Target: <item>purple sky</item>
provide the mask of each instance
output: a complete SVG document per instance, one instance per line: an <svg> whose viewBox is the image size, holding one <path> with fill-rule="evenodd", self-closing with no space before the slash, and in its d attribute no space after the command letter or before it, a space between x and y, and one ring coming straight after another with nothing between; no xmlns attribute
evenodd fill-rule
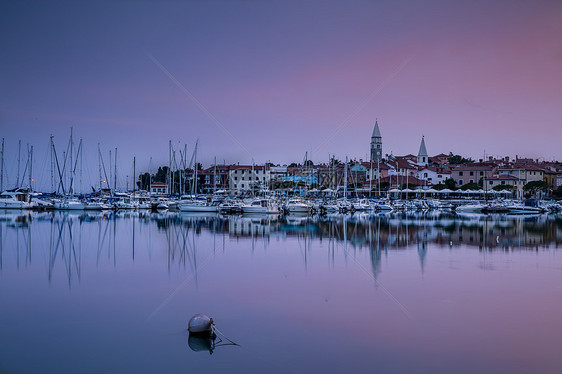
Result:
<svg viewBox="0 0 562 374"><path fill-rule="evenodd" d="M267 159L279 163L302 160L307 150L314 162L327 160L329 152L337 157L366 158L375 117L379 119L385 153L417 153L421 136L425 135L429 155L451 151L475 158L488 154L562 159L562 3L558 1L322 1L272 2L252 1L130 2L1 2L0 7L0 135L6 138L7 170L13 178L18 139L35 146L37 179L44 170L49 134L53 134L61 153L73 125L77 136L84 138L88 167L97 181L97 142L104 152L119 147L120 174L132 173L132 156L137 155L138 170L146 168L151 156L155 165L167 162L168 142L188 144L190 155L196 139L200 138L200 159L208 165L215 155L218 160L264 163ZM201 105L197 104L149 58L153 56Z"/></svg>

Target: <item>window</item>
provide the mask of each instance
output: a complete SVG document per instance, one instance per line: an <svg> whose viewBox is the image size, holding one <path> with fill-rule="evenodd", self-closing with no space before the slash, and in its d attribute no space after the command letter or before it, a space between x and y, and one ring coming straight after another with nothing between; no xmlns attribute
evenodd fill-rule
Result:
<svg viewBox="0 0 562 374"><path fill-rule="evenodd" d="M459 173L459 176L463 176L463 172L461 170Z"/></svg>
<svg viewBox="0 0 562 374"><path fill-rule="evenodd" d="M484 172L482 171L480 171L480 176L483 176L484 174Z"/></svg>
<svg viewBox="0 0 562 374"><path fill-rule="evenodd" d="M471 171L470 174L470 176L473 176L474 174L475 173Z"/></svg>
<svg viewBox="0 0 562 374"><path fill-rule="evenodd" d="M489 185L492 185L493 183L494 182L490 180L489 183Z"/></svg>
<svg viewBox="0 0 562 374"><path fill-rule="evenodd" d="M475 180L471 179L470 178L469 183L474 183L474 181Z"/></svg>
<svg viewBox="0 0 562 374"><path fill-rule="evenodd" d="M442 178L442 175L439 174L437 175L438 179Z"/></svg>
<svg viewBox="0 0 562 374"><path fill-rule="evenodd" d="M459 181L459 185L463 185L463 181L461 178Z"/></svg>
<svg viewBox="0 0 562 374"><path fill-rule="evenodd" d="M501 181L501 184L504 185L505 185L505 181Z"/></svg>

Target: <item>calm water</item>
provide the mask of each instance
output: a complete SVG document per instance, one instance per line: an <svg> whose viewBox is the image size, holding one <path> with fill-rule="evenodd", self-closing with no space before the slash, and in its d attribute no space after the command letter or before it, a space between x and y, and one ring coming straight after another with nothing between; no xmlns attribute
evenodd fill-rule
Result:
<svg viewBox="0 0 562 374"><path fill-rule="evenodd" d="M52 214L0 212L0 373L89 373L112 372L160 373L338 372L469 373L477 372L502 373L560 372L562 365L562 275L562 217L492 218L425 215L336 216L324 219L297 217L288 218L240 217L221 218L180 214ZM188 319L197 312L212 316L221 332L241 346L217 345L211 355L204 342L189 341L185 330Z"/></svg>

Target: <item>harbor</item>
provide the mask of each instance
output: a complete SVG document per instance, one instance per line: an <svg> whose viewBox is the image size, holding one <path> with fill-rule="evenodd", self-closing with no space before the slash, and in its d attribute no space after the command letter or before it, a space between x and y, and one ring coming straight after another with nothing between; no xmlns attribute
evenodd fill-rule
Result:
<svg viewBox="0 0 562 374"><path fill-rule="evenodd" d="M502 374L559 373L562 367L562 125L562 1L367 1L363 0L251 1L129 1L7 0L0 5L0 374L197 373L215 374L290 373Z"/></svg>

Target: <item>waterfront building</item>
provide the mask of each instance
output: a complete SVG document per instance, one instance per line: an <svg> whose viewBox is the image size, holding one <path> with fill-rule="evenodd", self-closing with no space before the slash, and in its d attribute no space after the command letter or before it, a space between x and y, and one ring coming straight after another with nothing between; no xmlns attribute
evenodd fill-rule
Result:
<svg viewBox="0 0 562 374"><path fill-rule="evenodd" d="M150 193L154 195L164 195L168 194L168 186L166 183L162 182L152 182L150 186Z"/></svg>
<svg viewBox="0 0 562 374"><path fill-rule="evenodd" d="M451 167L451 178L455 181L457 186L461 186L468 183L479 183L480 180L492 177L495 171L495 167L486 165L470 164L464 164Z"/></svg>
<svg viewBox="0 0 562 374"><path fill-rule="evenodd" d="M269 169L262 165L261 166L255 165L232 165L228 167L228 180L229 190L231 193L238 194L244 193L249 191L253 188L264 188L270 181L270 177Z"/></svg>
<svg viewBox="0 0 562 374"><path fill-rule="evenodd" d="M484 178L485 188L486 190L490 190L497 186L511 186L512 190L517 192L516 196L521 196L525 182L515 176L511 175L503 174L493 176Z"/></svg>
<svg viewBox="0 0 562 374"><path fill-rule="evenodd" d="M430 166L426 166L417 171L416 176L418 179L426 181L430 184L435 185L433 184L437 184L444 183L445 179L451 178L451 172L448 170L441 167Z"/></svg>

